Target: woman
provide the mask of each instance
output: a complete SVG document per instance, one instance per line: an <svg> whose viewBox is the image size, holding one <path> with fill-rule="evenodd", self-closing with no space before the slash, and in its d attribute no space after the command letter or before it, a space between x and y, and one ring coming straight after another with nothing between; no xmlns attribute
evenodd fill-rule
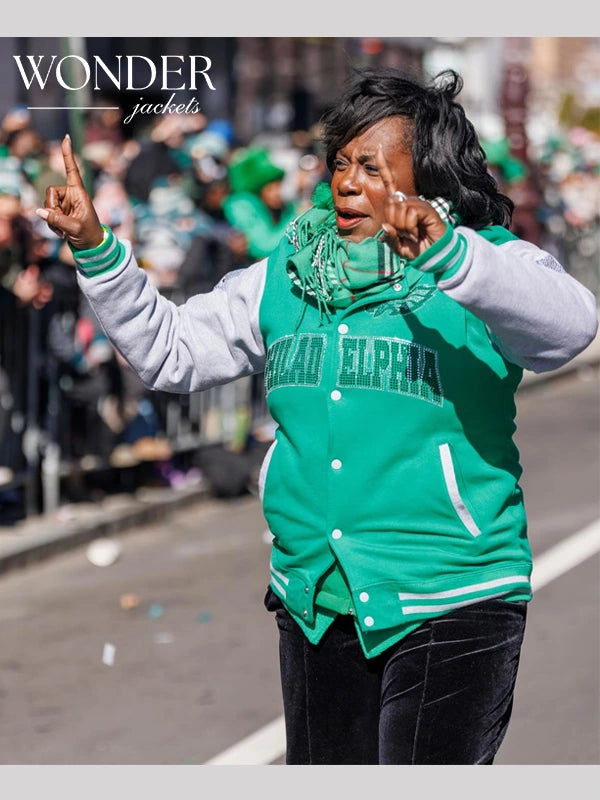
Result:
<svg viewBox="0 0 600 800"><path fill-rule="evenodd" d="M297 219L269 258L225 276L215 290L176 308L157 295L135 263L130 246L101 226L83 189L68 139L63 143L68 185L49 188L41 216L67 237L75 253L80 283L114 342L149 387L190 393L264 369L269 410L279 426L261 475L264 513L273 534L271 579L265 602L279 624L282 684L289 764L492 764L510 717L530 584L531 562L514 434L514 394L525 368L541 371L559 367L588 345L597 330L595 299L549 255L508 232L512 203L497 191L472 125L455 99L462 80L450 71L430 87L388 71L359 75L323 119L331 186L316 193L314 206Z"/></svg>

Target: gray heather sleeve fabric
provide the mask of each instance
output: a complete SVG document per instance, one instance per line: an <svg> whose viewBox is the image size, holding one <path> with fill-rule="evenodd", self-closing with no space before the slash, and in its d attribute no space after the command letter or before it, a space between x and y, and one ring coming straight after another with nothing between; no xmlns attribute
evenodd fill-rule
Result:
<svg viewBox="0 0 600 800"><path fill-rule="evenodd" d="M176 393L185 393L198 391L264 370L265 350L259 327L259 310L266 274L266 259L243 269L229 272L210 293L195 295L179 306L164 298L149 281L145 272L137 264L129 242L124 241L125 257L118 267L94 277L87 277L79 268L77 274L79 286L87 297L108 337L148 388Z"/></svg>
<svg viewBox="0 0 600 800"><path fill-rule="evenodd" d="M590 291L566 272L553 256L532 244L519 240L512 240L499 245L491 243L471 229L460 226L459 230L467 239L467 253L461 268L448 279L438 280L438 287L485 322L491 337L506 359L534 372L550 371L566 363L589 345L596 334L598 326L598 313L596 299Z"/></svg>

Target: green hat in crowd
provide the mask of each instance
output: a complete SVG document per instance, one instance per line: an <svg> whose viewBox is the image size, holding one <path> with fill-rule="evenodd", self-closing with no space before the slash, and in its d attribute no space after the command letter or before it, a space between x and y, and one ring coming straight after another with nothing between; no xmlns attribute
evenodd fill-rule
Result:
<svg viewBox="0 0 600 800"><path fill-rule="evenodd" d="M507 138L492 141L481 139L480 142L489 164L496 166L500 169L503 179L509 183L515 182L527 176L528 170L526 166L522 161L511 154L509 143Z"/></svg>
<svg viewBox="0 0 600 800"><path fill-rule="evenodd" d="M231 188L234 193L246 192L257 193L270 182L283 180L286 172L272 162L267 151L263 148L256 148L250 147L236 154L229 165L228 171Z"/></svg>

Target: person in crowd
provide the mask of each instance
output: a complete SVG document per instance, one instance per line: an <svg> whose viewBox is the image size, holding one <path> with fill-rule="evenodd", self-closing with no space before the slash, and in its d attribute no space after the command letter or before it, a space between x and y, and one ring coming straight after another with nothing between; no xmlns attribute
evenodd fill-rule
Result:
<svg viewBox="0 0 600 800"><path fill-rule="evenodd" d="M249 147L239 151L233 155L229 163L229 177L231 192L223 203L223 210L226 218L234 228L243 233L247 241L247 250L249 259L254 260L267 256L274 248L298 210L297 203L284 200L282 193L282 182L286 172L274 163L266 149L262 147Z"/></svg>
<svg viewBox="0 0 600 800"><path fill-rule="evenodd" d="M123 109L108 98L99 97L97 101L98 105L89 109L86 115L84 134L85 144L102 143L110 143L118 147L124 145L126 140L123 121Z"/></svg>
<svg viewBox="0 0 600 800"><path fill-rule="evenodd" d="M133 205L125 188L124 178L128 165L128 161L124 154L123 146L108 140L97 140L84 145L83 154L91 173L91 181L93 188L93 201L101 220L110 226L120 238L125 238L131 241L136 241L136 218Z"/></svg>
<svg viewBox="0 0 600 800"><path fill-rule="evenodd" d="M190 169L191 160L184 146L187 136L197 133L205 126L206 120L203 115L180 114L168 116L157 120L146 138L142 142L139 151L132 159L127 168L124 178L124 184L131 201L135 203L147 203L155 181L171 177L180 178Z"/></svg>
<svg viewBox="0 0 600 800"><path fill-rule="evenodd" d="M10 484L14 477L14 472L9 466L4 464L4 460L8 459L3 451L4 449L4 438L9 422L9 411L12 405L13 401L12 395L10 389L10 381L8 375L0 363L0 487ZM0 310L3 310L3 299L0 292Z"/></svg>
<svg viewBox="0 0 600 800"><path fill-rule="evenodd" d="M19 131L31 128L32 122L32 114L25 104L17 104L6 111L0 123L0 155L7 153L6 143L9 136L16 131Z"/></svg>
<svg viewBox="0 0 600 800"><path fill-rule="evenodd" d="M32 305L36 308L42 308L52 296L52 284L45 279L38 262L39 239L29 219L24 215L18 188L13 185L8 187L0 184L0 285L13 294L23 306Z"/></svg>
<svg viewBox="0 0 600 800"><path fill-rule="evenodd" d="M599 254L600 244L600 132L574 127L548 137L538 148L537 166L540 179L541 199L538 211L542 225L542 239L544 248L568 265L569 272L580 280L597 295L600 288Z"/></svg>
<svg viewBox="0 0 600 800"><path fill-rule="evenodd" d="M20 172L3 163L0 167L0 524L13 523L24 515L23 491L14 488L4 491L24 468L24 455L21 445L22 434L17 421L23 419L27 411L27 393L30 388L27 382L27 356L30 336L29 315L45 308L53 296L54 287L42 269L45 241L25 214L21 198L23 180Z"/></svg>
<svg viewBox="0 0 600 800"><path fill-rule="evenodd" d="M61 401L61 432L60 443L64 458L76 461L92 455L106 462L116 442L116 433L104 420L102 410L105 404L121 395L121 387L114 349L108 340L86 298L78 288L75 276L73 255L67 245L63 241L56 257L52 259L46 270L52 281L55 290L53 298L44 315L48 355L56 359Z"/></svg>
<svg viewBox="0 0 600 800"><path fill-rule="evenodd" d="M44 270L54 286L54 295L43 316L48 355L56 360L60 402L59 442L64 459L71 462L72 478L65 487L72 499L81 489L77 466L91 463L100 468L114 467L119 468L136 466L143 461L161 461L171 459L172 449L161 434L160 423L147 390L126 362L108 341L88 301L78 288L71 249L63 241L57 255Z"/></svg>
<svg viewBox="0 0 600 800"><path fill-rule="evenodd" d="M511 153L509 138L503 137L497 140L481 141L490 171L501 189L508 195L513 202L514 206L511 223L511 229L517 236L539 246L541 238L541 223L539 217L539 206L540 198L536 186L537 182L535 174L528 165Z"/></svg>
<svg viewBox="0 0 600 800"><path fill-rule="evenodd" d="M10 132L6 138L6 145L0 153L0 186L6 192L15 194L19 197L23 216L29 217L34 215L35 208L39 205L43 193L39 195L34 184L41 170L44 157L44 143L39 135L28 127Z"/></svg>
<svg viewBox="0 0 600 800"><path fill-rule="evenodd" d="M245 269L227 274L214 290L176 306L161 297L137 265L131 246L101 225L81 181L68 137L63 141L67 185L49 187L39 216L68 239L77 264L78 281L114 344L150 388L188 393L263 371L269 410L278 427L259 480L264 511L273 539L266 609L274 611L280 633L280 664L289 764L492 764L509 724L531 588L531 558L515 430L514 394L525 369L543 372L564 365L592 341L598 326L595 298L550 255L509 232L513 204L491 177L476 132L457 99L463 79L449 70L428 83L393 69L358 72L323 117L323 137L332 183L316 187L313 206L290 222L270 253Z"/></svg>
<svg viewBox="0 0 600 800"><path fill-rule="evenodd" d="M32 184L37 197L43 198L47 186L64 180L64 166L62 157L61 144L59 140L52 139L47 141L44 139L42 153L39 158L39 164L35 174L32 178Z"/></svg>
<svg viewBox="0 0 600 800"><path fill-rule="evenodd" d="M186 146L192 160L192 169L183 178L183 189L210 224L210 229L198 235L190 245L179 273L188 292L194 293L211 289L225 273L231 269L247 266L250 262L248 255L248 242L243 232L232 225L225 213L224 206L231 192L227 165L230 158L233 141L231 132L223 119L210 122L201 133L187 137Z"/></svg>

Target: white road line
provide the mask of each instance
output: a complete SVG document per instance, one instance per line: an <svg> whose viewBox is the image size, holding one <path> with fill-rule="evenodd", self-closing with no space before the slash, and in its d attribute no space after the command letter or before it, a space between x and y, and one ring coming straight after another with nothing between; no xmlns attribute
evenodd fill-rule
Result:
<svg viewBox="0 0 600 800"><path fill-rule="evenodd" d="M532 586L534 592L600 551L600 518L578 532L567 538L535 559L532 574ZM281 716L205 763L209 765L263 765L271 763L282 756L285 751L285 732L284 717Z"/></svg>
<svg viewBox="0 0 600 800"><path fill-rule="evenodd" d="M280 757L285 751L285 732L284 717L281 716L238 743L229 748L205 763L209 765L251 765L268 764Z"/></svg>
<svg viewBox="0 0 600 800"><path fill-rule="evenodd" d="M532 574L532 587L534 592L596 553L600 551L600 518L542 554L535 559Z"/></svg>

